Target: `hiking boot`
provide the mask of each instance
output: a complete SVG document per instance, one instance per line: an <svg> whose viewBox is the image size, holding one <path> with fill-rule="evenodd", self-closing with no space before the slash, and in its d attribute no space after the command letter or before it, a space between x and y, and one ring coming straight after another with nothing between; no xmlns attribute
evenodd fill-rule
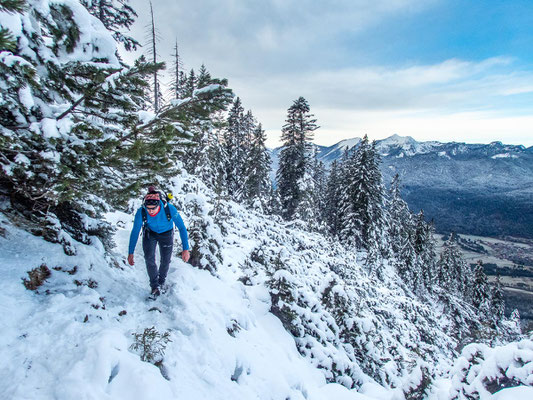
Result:
<svg viewBox="0 0 533 400"><path fill-rule="evenodd" d="M156 287L157 288L153 288L151 292L151 296L150 297L155 299L156 298L161 294L160 289Z"/></svg>

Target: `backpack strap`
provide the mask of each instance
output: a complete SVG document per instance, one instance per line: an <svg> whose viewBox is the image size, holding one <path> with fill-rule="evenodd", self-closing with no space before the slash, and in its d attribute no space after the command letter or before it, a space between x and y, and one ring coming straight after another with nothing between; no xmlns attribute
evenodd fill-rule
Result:
<svg viewBox="0 0 533 400"><path fill-rule="evenodd" d="M164 209L167 217L167 219L170 223L171 219L171 214L168 201L163 201L164 205Z"/></svg>
<svg viewBox="0 0 533 400"><path fill-rule="evenodd" d="M143 224L142 223L143 232L145 228L146 228L147 224L147 212L143 205L142 209L141 207L142 220Z"/></svg>

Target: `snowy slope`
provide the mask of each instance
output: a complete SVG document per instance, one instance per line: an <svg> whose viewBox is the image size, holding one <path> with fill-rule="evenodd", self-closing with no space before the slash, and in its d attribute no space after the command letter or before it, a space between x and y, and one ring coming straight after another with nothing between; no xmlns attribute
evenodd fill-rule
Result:
<svg viewBox="0 0 533 400"><path fill-rule="evenodd" d="M325 377L300 356L290 335L286 332L278 319L268 312L270 299L266 289L259 287L247 288L235 279L232 269L222 270L220 280L175 258L168 278L172 285L168 294L154 302L146 300L149 288L140 252L134 268L124 265L111 269L99 245L78 247L78 257L64 256L61 246L44 242L9 224L3 218L2 225L9 230L5 238L0 238L2 248L0 295L2 307L2 337L0 379L4 383L0 397L4 399L169 399L173 398L204 399L251 399L292 398L327 399L329 393L336 393L346 399L369 399L336 384L326 386ZM132 340L131 334L155 325L159 331L171 330L171 342L166 351L164 363L168 381L154 365L140 361L138 355L128 350ZM21 283L26 271L42 263L62 269L52 271L52 277L35 293L26 290ZM118 223L127 221L117 232L117 249L126 250L132 216L116 212L108 217ZM243 329L235 338L228 334L227 330L235 319ZM82 281L92 280L98 283L98 287L76 286L74 279ZM78 271L71 276L68 272L75 267ZM118 316L125 309L126 315ZM159 310L149 311L153 306Z"/></svg>
<svg viewBox="0 0 533 400"><path fill-rule="evenodd" d="M234 203L225 203L224 234L215 230L210 233L220 241L223 260L214 276L184 263L176 256L172 262L168 280L171 284L169 292L154 302L146 300L149 288L140 245L137 246L135 267L126 266L125 255L133 216L122 212L110 213L106 218L116 226L116 255L105 255L102 244L94 239L91 246L77 244L77 256L66 256L60 245L46 242L1 217L0 256L0 317L2 346L0 350L1 399L278 399L339 400L402 399L404 390L418 385L422 377L421 367L442 375L433 399L445 399L454 387L448 373L457 343L443 332L454 327L439 302L423 304L402 287L389 267L379 279L355 260L365 255L343 251L322 237L246 209ZM168 344L161 369L140 359L139 354L130 349L132 334L153 326L160 332L169 331L172 342ZM275 278L292 284L299 300L294 306L301 331L289 333L286 326L271 313L273 289L268 285ZM351 316L352 329L359 330L360 350L341 343L337 316L322 302L328 286L336 298L353 301L357 312ZM187 226L191 217L188 203L202 200L208 210L212 207L211 193L196 179L185 176L174 180L176 200ZM37 292L29 291L21 284L26 272L45 263L53 274ZM276 269L271 266L270 255L284 260L284 268ZM350 350L363 352L360 359L350 357ZM344 375L334 378L333 371L344 371ZM429 343L422 333L432 338ZM379 386L372 375L383 383ZM356 381L355 389L347 389Z"/></svg>

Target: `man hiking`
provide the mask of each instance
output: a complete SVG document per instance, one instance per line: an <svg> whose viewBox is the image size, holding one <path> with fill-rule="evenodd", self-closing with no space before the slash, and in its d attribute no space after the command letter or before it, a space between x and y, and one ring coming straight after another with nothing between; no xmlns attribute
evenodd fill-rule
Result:
<svg viewBox="0 0 533 400"><path fill-rule="evenodd" d="M142 242L144 255L151 288L151 297L154 298L160 295L160 287L164 284L168 271L173 249L173 229L175 224L179 231L183 249L182 256L183 261L187 262L190 257L187 231L182 219L177 210L174 206L163 200L161 193L152 186L148 187L148 194L144 197L143 206L136 211L133 228L130 236L128 258L129 265L134 265L134 252L135 248L141 228L143 228L143 238ZM155 253L157 244L159 244L160 258L160 265L158 269L155 259Z"/></svg>

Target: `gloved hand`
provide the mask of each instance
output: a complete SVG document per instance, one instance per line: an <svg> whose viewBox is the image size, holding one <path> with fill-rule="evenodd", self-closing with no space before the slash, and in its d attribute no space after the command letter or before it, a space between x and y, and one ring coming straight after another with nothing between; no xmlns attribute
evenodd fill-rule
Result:
<svg viewBox="0 0 533 400"><path fill-rule="evenodd" d="M129 254L128 257L128 262L132 267L134 264L134 256L133 254Z"/></svg>

